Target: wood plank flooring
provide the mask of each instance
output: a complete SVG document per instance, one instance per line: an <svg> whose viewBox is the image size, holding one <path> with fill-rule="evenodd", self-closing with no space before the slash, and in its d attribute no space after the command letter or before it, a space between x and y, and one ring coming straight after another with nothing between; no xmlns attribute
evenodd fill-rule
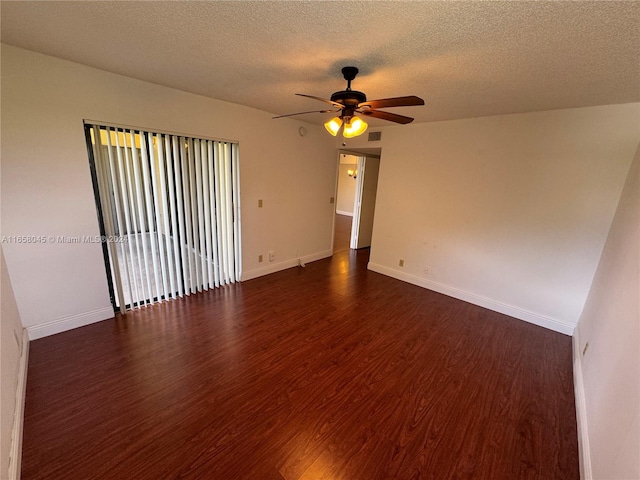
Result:
<svg viewBox="0 0 640 480"><path fill-rule="evenodd" d="M128 315L31 342L27 388L22 471L22 479L226 479L293 480L460 479L579 479L570 336L566 336L365 270L369 250L339 252L333 257L243 283L146 308Z"/></svg>
<svg viewBox="0 0 640 480"><path fill-rule="evenodd" d="M350 247L351 231L353 217L345 215L337 214L335 216L335 223L334 246L333 253L349 250Z"/></svg>

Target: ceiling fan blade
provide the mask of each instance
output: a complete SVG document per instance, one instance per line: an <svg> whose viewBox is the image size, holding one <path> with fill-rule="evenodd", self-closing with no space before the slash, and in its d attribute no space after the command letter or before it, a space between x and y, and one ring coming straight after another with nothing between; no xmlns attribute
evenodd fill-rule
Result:
<svg viewBox="0 0 640 480"><path fill-rule="evenodd" d="M337 111L333 110L319 110L315 111L311 111L301 112L289 114L281 115L272 117L272 119L287 117L298 115L308 114L313 113L337 113Z"/></svg>
<svg viewBox="0 0 640 480"><path fill-rule="evenodd" d="M403 97L399 97L384 99L373 100L365 102L358 104L358 108L363 107L369 107L373 109L382 108L404 106L418 106L426 104L423 99L419 97L415 96L405 96Z"/></svg>
<svg viewBox="0 0 640 480"><path fill-rule="evenodd" d="M315 96L304 94L302 94L296 93L296 95L314 99L317 100L327 103L328 103L339 108L343 108L345 106L337 102Z"/></svg>
<svg viewBox="0 0 640 480"><path fill-rule="evenodd" d="M396 114L377 110L365 110L359 113L363 114L363 115L381 119L394 122L396 123L405 124L411 123L414 119L413 118Z"/></svg>

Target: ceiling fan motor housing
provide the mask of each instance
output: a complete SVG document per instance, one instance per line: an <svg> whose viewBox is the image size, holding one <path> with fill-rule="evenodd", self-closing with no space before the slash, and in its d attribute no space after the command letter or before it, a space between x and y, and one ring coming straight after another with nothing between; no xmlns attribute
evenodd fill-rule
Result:
<svg viewBox="0 0 640 480"><path fill-rule="evenodd" d="M336 92L331 95L331 101L339 103L346 106L350 106L354 107L361 103L366 101L366 95L362 92L350 90L345 90L343 91Z"/></svg>
<svg viewBox="0 0 640 480"><path fill-rule="evenodd" d="M355 109L358 104L366 101L366 95L362 92L351 90L351 81L355 78L359 71L357 67L349 66L342 67L342 74L347 82L347 86L346 90L333 93L331 97L331 101L339 103L347 107L352 107Z"/></svg>

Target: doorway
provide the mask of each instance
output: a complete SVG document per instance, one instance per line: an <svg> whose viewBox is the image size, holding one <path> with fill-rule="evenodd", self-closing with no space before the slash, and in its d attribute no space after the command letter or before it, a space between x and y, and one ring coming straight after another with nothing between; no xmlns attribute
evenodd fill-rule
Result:
<svg viewBox="0 0 640 480"><path fill-rule="evenodd" d="M361 151L339 151L336 211L334 219L334 252L352 249L370 248L372 237L380 159L380 149L368 149Z"/></svg>
<svg viewBox="0 0 640 480"><path fill-rule="evenodd" d="M334 242L333 253L348 250L350 246L355 197L356 193L358 156L341 152L339 155L337 188L336 197L336 207L334 225Z"/></svg>

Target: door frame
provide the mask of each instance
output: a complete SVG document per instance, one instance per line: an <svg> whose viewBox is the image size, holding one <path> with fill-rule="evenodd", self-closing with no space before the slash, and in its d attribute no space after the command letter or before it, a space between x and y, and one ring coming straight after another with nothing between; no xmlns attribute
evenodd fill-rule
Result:
<svg viewBox="0 0 640 480"><path fill-rule="evenodd" d="M334 197L334 210L332 224L331 251L333 256L335 237L335 219L337 202L339 170L340 166L340 156L344 154L356 156L358 157L358 178L355 180L359 183L356 188L356 198L354 202L358 201L358 192L362 193L362 182L364 178L364 169L366 166L366 160L362 162L363 170L360 172L361 161L367 157L372 157L381 160L382 156L382 148L353 148L351 149L339 149L337 153L335 190ZM354 243L353 232L355 227L357 233L360 224L356 225L356 219L355 202L354 204L354 215L352 225L352 232L350 242L350 249Z"/></svg>

